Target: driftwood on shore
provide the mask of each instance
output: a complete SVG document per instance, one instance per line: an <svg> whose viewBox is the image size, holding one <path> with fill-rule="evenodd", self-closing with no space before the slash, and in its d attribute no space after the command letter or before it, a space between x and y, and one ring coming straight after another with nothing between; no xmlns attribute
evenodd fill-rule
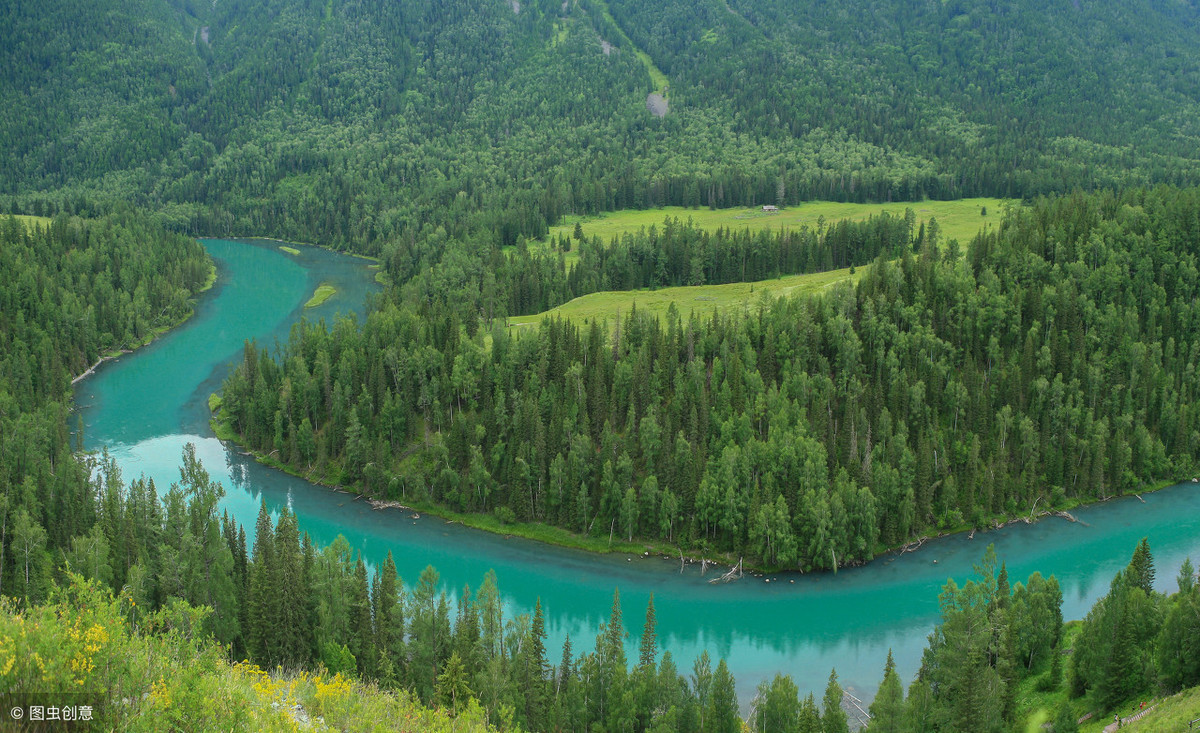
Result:
<svg viewBox="0 0 1200 733"><path fill-rule="evenodd" d="M71 385L73 386L82 380L93 374L96 369L105 362L116 358L121 355L131 353L133 353L127 349L122 349L115 355L102 357L94 364L83 373L71 380Z"/></svg>
<svg viewBox="0 0 1200 733"><path fill-rule="evenodd" d="M397 501L387 501L371 499L368 499L368 503L371 505L373 510L392 509L399 509L416 513L415 510Z"/></svg>
<svg viewBox="0 0 1200 733"><path fill-rule="evenodd" d="M871 716L867 710L862 707L865 703L860 699L853 695L848 688L843 691L843 709L857 718L860 725L865 727L869 723Z"/></svg>
<svg viewBox="0 0 1200 733"><path fill-rule="evenodd" d="M1073 515L1066 511L1055 511L1053 515L1064 519L1073 523L1078 523L1086 527L1091 527L1088 523L1078 519Z"/></svg>
<svg viewBox="0 0 1200 733"><path fill-rule="evenodd" d="M710 584L723 583L727 583L739 578L743 577L742 559L740 558L738 563L727 572L720 576L709 580Z"/></svg>

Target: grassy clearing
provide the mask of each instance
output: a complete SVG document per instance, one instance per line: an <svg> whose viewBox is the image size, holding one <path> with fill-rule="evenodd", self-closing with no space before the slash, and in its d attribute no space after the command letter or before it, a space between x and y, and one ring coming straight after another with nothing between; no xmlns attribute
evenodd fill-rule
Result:
<svg viewBox="0 0 1200 733"><path fill-rule="evenodd" d="M26 215L14 215L16 219L28 228L31 229L37 226L48 226L52 222L51 218Z"/></svg>
<svg viewBox="0 0 1200 733"><path fill-rule="evenodd" d="M305 308L311 308L319 306L325 302L337 292L333 286L323 283L318 286L313 295L305 304Z"/></svg>
<svg viewBox="0 0 1200 733"><path fill-rule="evenodd" d="M937 218L943 240L954 238L965 244L984 226L998 224L1005 206L1016 203L994 198L976 198L951 201L900 202L881 204L862 204L831 202L812 202L782 208L777 214L767 214L756 208L719 209L672 207L643 210L625 210L607 213L592 217L566 216L560 224L549 230L550 239L573 234L575 223L579 223L586 238L598 236L606 242L613 237L651 226L661 227L666 217L676 217L684 221L690 218L695 226L710 231L721 227L752 230L808 227L815 228L822 216L828 224L845 219L860 220L886 212L896 216L903 216L906 209L912 208L919 224ZM980 215L985 207L987 216Z"/></svg>
<svg viewBox="0 0 1200 733"><path fill-rule="evenodd" d="M550 43L551 47L555 47L566 40L569 33L569 28L567 20L557 21L554 24L554 32Z"/></svg>
<svg viewBox="0 0 1200 733"><path fill-rule="evenodd" d="M636 46L615 20L604 0L597 0L597 4L600 8L603 15L620 34L627 47L632 49L639 60L646 69L657 93L666 95L668 83L667 77L654 63L647 53Z"/></svg>
<svg viewBox="0 0 1200 733"><path fill-rule="evenodd" d="M664 315L673 302L681 316L686 318L693 312L703 317L715 311L749 307L764 296L779 297L793 294L817 292L843 281L852 282L857 280L864 268L859 268L854 275L847 269L791 276L755 282L718 285L663 288L658 290L610 291L593 293L577 298L549 311L534 315L509 318L510 330L534 326L545 317L560 316L581 323L596 319L613 321L619 313L628 313L634 306L657 316Z"/></svg>
<svg viewBox="0 0 1200 733"><path fill-rule="evenodd" d="M1062 683L1052 689L1043 689L1042 683L1048 672L1022 679L1016 694L1017 705L1015 730L1038 732L1043 731L1042 724L1053 720L1062 705L1069 705L1073 716L1077 719L1091 712L1092 718L1078 725L1081 733L1100 733L1113 722L1114 713L1119 713L1123 719L1139 711L1141 702L1154 709L1138 721L1123 722L1121 731L1187 731L1187 723L1200 717L1200 686L1160 700L1149 690L1134 696L1110 710L1102 707L1093 697L1094 692L1073 700L1068 696L1069 656L1064 656ZM1082 627L1082 621L1072 621L1065 624L1061 648L1071 650Z"/></svg>
<svg viewBox="0 0 1200 733"><path fill-rule="evenodd" d="M291 255L296 256L300 256L300 251L296 248L284 245L280 245L279 249Z"/></svg>
<svg viewBox="0 0 1200 733"><path fill-rule="evenodd" d="M1186 690L1176 695L1163 699L1154 710L1139 720L1123 725L1122 730L1135 732L1146 731L1187 731L1189 723L1200 718L1200 687ZM1199 722L1192 729L1200 728Z"/></svg>
<svg viewBox="0 0 1200 733"><path fill-rule="evenodd" d="M632 555L641 555L645 553L676 556L680 553L678 548L663 541L636 539L629 543L617 530L610 539L608 535L600 536L583 535L560 527L536 522L504 522L495 515L486 513L460 513L432 503L424 502L414 502L405 505L415 511L436 516L450 522L460 522L466 526L500 535L519 537L557 546L599 553L622 553Z"/></svg>
<svg viewBox="0 0 1200 733"><path fill-rule="evenodd" d="M664 73L657 67L647 53L639 48L634 47L636 56L646 69L654 86L656 92L666 97L668 92L668 79Z"/></svg>

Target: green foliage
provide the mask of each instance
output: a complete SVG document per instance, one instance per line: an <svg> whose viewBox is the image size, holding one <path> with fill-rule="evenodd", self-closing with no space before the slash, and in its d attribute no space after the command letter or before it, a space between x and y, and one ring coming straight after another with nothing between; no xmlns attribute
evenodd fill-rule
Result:
<svg viewBox="0 0 1200 733"><path fill-rule="evenodd" d="M1075 652L1072 656L1075 692L1093 688L1105 709L1111 709L1131 696L1144 690L1153 679L1153 660L1154 640L1162 628L1162 612L1158 595L1152 591L1148 594L1141 584L1151 560L1148 546L1144 539L1138 546L1128 568L1113 580L1108 594L1098 602L1089 613L1075 642Z"/></svg>
<svg viewBox="0 0 1200 733"><path fill-rule="evenodd" d="M837 679L836 670L832 670L830 675L828 684L824 694L823 704L822 727L823 733L848 733L848 723L846 714L842 708L843 691Z"/></svg>
<svg viewBox="0 0 1200 733"><path fill-rule="evenodd" d="M871 733L903 733L904 696L902 683L896 669L890 648L884 671L884 676L875 697L869 708L871 720L867 729Z"/></svg>
<svg viewBox="0 0 1200 733"><path fill-rule="evenodd" d="M102 485L91 480L88 465L75 459L66 423L65 396L72 380L111 352L135 348L191 313L190 297L207 282L211 266L198 243L166 232L124 207L118 212L91 221L62 214L53 219L22 222L10 216L0 219L0 413L0 590L34 604L45 600L61 562L73 571L104 582L125 583L130 565L129 541L106 516L111 505L99 502ZM178 512L171 517L180 530L176 542L198 540L208 563L215 562L212 515L202 513L192 518ZM194 578L180 578L180 583L202 592Z"/></svg>
<svg viewBox="0 0 1200 733"><path fill-rule="evenodd" d="M921 535L1113 496L1192 471L1200 451L1200 414L1189 395L1200 394L1200 374L1186 366L1200 357L1195 241L1188 224L1200 208L1200 191L1164 189L1040 200L977 236L966 250L933 244L939 235L933 224L908 236L907 218L822 226L817 246L879 240L867 246L900 254L897 261L879 258L854 286L762 302L752 309L697 318L670 308L656 319L633 307L609 327L550 318L517 334L486 324L486 304L464 321L461 309L396 293L360 325L300 325L281 354L270 356L251 346L224 386L222 411L245 443L294 467L333 476L359 475L357 488L367 495L463 512L491 513L504 506L518 522L557 526L598 540L635 538L758 558L761 564L826 570L858 563ZM636 268L629 254L641 246L700 246L705 234L667 223L662 232L609 247L600 267L653 276L654 248ZM786 236L747 237L741 252L775 246L765 263L787 251ZM1049 658L1028 655L1037 642L1021 634L1025 668ZM521 286L538 293L538 279L530 273ZM591 271L582 258L569 277Z"/></svg>
<svg viewBox="0 0 1200 733"><path fill-rule="evenodd" d="M1053 721L1053 733L1078 733L1079 729L1076 715L1068 704L1059 705L1059 707Z"/></svg>
<svg viewBox="0 0 1200 733"><path fill-rule="evenodd" d="M763 680L759 685L752 709L751 726L756 733L778 732L783 733L793 733L799 729L801 708L798 689L790 676L777 674L772 681Z"/></svg>
<svg viewBox="0 0 1200 733"><path fill-rule="evenodd" d="M142 610L127 591L116 596L93 581L73 576L45 605L20 609L7 598L0 606L0 688L47 696L71 690L92 706L97 729L152 732L168 727L184 730L217 729L231 730L294 731L301 720L323 717L325 724L343 730L369 730L379 720L389 720L389 729L401 731L491 731L473 700L458 717L422 706L407 693L384 691L336 673L330 677L301 671L268 675L249 663L230 664L226 649L198 630L206 624L212 609L193 607L181 601L152 613Z"/></svg>
<svg viewBox="0 0 1200 733"><path fill-rule="evenodd" d="M1099 710L1099 725L1104 725L1112 711L1126 711L1130 700L1136 701L1200 684L1200 668L1195 665L1199 595L1195 585L1170 596L1148 594L1134 580L1152 559L1145 541L1139 543L1129 567L1116 574L1109 593L1095 604L1084 621L1065 628L1061 622L1061 594L1053 577L1046 581L1036 572L1008 593L1004 573L996 574L994 552L990 547L978 571L980 576L961 587L949 580L942 593L943 616L926 649L919 674L903 701L890 659L871 711L870 731L1011 729L1019 724L1031 729L1051 720L1054 730L1076 731L1080 710ZM1070 628L1077 629L1063 642L1072 666L1071 684L1062 685L1063 634ZM1036 674L1039 663L1025 662L1029 643L1036 644L1032 659L1050 658L1048 673ZM1143 722L1147 729L1166 729L1165 719L1153 714ZM1084 701L1072 705L1071 698L1084 697ZM1173 702L1163 707L1175 711Z"/></svg>
<svg viewBox="0 0 1200 733"><path fill-rule="evenodd" d="M133 201L153 209L165 224L213 234L254 231L386 255L397 282L443 259L445 240L481 231L505 246L541 234L563 214L673 205L726 207L823 199L912 201L982 194L1031 196L1050 191L1168 181L1196 183L1195 97L1196 9L1188 3L1046 4L1025 0L1003 7L891 2L870 9L835 5L799 9L785 1L687 4L676 0L525 4L518 14L506 3L283 4L275 0L230 4L58 0L45 8L13 4L0 17L0 131L3 192L37 215L48 207L77 209L84 195ZM646 93L670 82L671 112L660 120L646 110Z"/></svg>
<svg viewBox="0 0 1200 733"><path fill-rule="evenodd" d="M312 308L321 305L336 293L336 288L326 284L320 284L317 288L312 296L305 304L304 308Z"/></svg>

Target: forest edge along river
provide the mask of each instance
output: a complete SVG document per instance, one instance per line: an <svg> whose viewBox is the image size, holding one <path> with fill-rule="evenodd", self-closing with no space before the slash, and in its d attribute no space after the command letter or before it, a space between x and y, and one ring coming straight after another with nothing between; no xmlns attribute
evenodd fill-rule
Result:
<svg viewBox="0 0 1200 733"><path fill-rule="evenodd" d="M1064 619L1081 618L1127 562L1138 540L1146 535L1154 552L1159 590L1170 589L1184 557L1200 558L1200 488L1189 482L1135 498L1128 497L1073 510L1079 524L1056 518L932 540L915 552L882 556L864 566L828 573L781 573L713 585L697 566L655 556L599 555L489 533L398 510L374 510L365 499L324 488L258 463L235 445L220 442L209 427L208 396L217 390L248 339L269 350L286 339L291 326L302 318L331 320L339 312L363 317L367 297L378 288L366 261L313 246L291 245L299 254L281 252L278 241L200 240L218 265L218 282L196 302L195 314L177 329L133 353L104 363L75 387L75 405L83 416L86 449L107 449L127 480L146 475L163 490L178 478L182 447L191 442L209 473L227 489L221 505L252 534L261 500L275 514L288 505L319 547L341 535L374 566L391 550L401 577L411 585L426 565L435 566L448 593L479 586L488 570L494 570L508 617L531 612L539 596L546 618L548 656L555 659L568 633L576 653L589 651L619 587L629 653L635 658L641 619L651 592L654 596L660 649L670 652L684 674L701 651L727 659L745 712L759 682L781 672L792 675L801 691L821 696L831 668L837 668L842 685L864 700L872 699L890 647L906 686L916 672L927 637L938 619L938 593L948 577L962 583L992 543L1014 582L1036 571L1057 576L1062 588ZM335 295L316 307L303 307L321 283L334 287Z"/></svg>

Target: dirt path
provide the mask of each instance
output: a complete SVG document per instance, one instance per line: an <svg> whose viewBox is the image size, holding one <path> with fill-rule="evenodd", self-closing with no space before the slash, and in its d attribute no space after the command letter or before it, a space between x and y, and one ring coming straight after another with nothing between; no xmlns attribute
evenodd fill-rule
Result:
<svg viewBox="0 0 1200 733"><path fill-rule="evenodd" d="M1117 722L1111 723L1104 728L1104 733L1115 733L1118 729L1138 720L1155 709L1158 705L1153 705L1129 717L1121 718L1119 725Z"/></svg>

